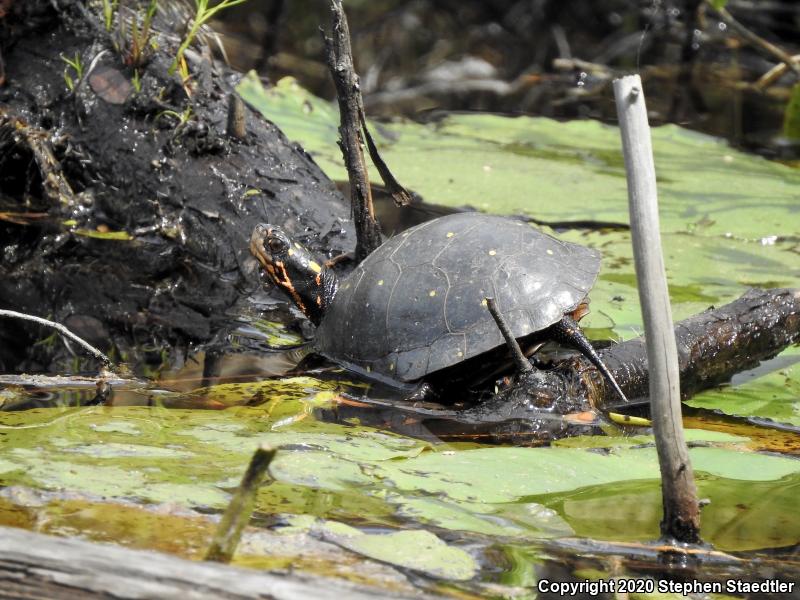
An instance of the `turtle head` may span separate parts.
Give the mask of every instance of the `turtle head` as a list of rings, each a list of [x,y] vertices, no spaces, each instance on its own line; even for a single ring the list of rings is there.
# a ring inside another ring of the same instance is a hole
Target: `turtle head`
[[[334,298],[338,285],[336,276],[328,267],[318,262],[308,249],[293,240],[279,227],[268,224],[260,224],[255,227],[250,240],[250,251],[260,263],[271,280],[288,294],[297,306],[315,325],[319,325],[326,310]]]

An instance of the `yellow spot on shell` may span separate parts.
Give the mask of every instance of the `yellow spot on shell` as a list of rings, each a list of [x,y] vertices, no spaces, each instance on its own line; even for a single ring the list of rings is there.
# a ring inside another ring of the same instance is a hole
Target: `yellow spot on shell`
[[[369,372],[371,372],[371,366],[367,365],[366,367],[366,371]]]
[[[484,307],[488,306],[486,299],[482,299],[484,300],[481,300],[480,305]]]
[[[321,271],[321,266],[317,263],[313,261],[309,261],[309,267],[316,273],[320,273]]]
[[[432,290],[429,292],[429,296],[431,297],[434,297],[436,294],[436,290]]]
[[[384,283],[384,279],[383,281],[382,279],[377,282],[377,285],[382,286]]]
[[[547,249],[546,252],[549,255],[553,255],[554,253],[552,249]]]
[[[301,244],[297,242],[294,242],[294,244],[295,248],[300,249],[302,248]]]
[[[463,355],[464,355],[462,351],[458,351],[457,354],[458,357],[463,357]]]
[[[393,363],[390,363],[389,366],[389,370],[392,371],[394,370],[395,366]]]
[[[288,249],[288,254],[289,256],[293,256],[294,252],[295,251],[291,248]]]
[[[490,250],[488,254],[491,256],[495,256],[497,254],[496,250],[492,249],[493,250]]]
[[[447,238],[450,238],[454,236],[455,234],[452,232],[448,232],[446,235]]]

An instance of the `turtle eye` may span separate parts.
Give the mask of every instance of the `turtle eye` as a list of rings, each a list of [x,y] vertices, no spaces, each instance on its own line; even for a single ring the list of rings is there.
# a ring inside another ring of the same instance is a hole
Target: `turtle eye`
[[[268,241],[268,245],[271,252],[275,253],[279,253],[285,250],[285,245],[283,241],[278,238],[270,238]]]

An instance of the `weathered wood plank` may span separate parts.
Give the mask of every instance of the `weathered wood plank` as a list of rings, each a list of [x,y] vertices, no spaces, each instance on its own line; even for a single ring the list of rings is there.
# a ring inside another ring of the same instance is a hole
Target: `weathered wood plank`
[[[195,600],[208,599],[233,600],[246,599],[303,600],[310,598],[317,600],[370,599],[377,597],[408,598],[385,590],[299,573],[282,575],[205,562],[195,562],[158,552],[135,550],[107,544],[100,544],[72,538],[60,538],[17,529],[0,527],[0,599],[51,600],[103,599],[126,600]],[[421,593],[414,598],[431,597]]]

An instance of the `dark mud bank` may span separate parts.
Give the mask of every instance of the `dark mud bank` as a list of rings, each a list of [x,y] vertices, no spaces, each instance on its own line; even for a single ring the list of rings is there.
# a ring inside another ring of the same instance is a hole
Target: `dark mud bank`
[[[130,53],[130,24],[144,13],[121,9],[109,31],[100,16],[76,0],[11,2],[0,23],[5,82],[0,92],[0,306],[58,320],[118,357],[132,361],[144,346],[156,357],[188,344],[207,342],[231,326],[244,299],[259,288],[259,276],[246,244],[254,224],[264,221],[280,222],[322,254],[330,255],[353,249],[349,205],[302,148],[290,142],[277,127],[245,107],[246,126],[243,140],[226,133],[228,105],[238,75],[210,59],[207,47],[198,41],[187,53],[188,81],[169,69],[182,36],[159,24],[159,18],[176,22],[176,15],[158,9],[147,51],[139,60]],[[0,371],[68,370],[93,366],[72,364],[61,343],[48,343],[50,333],[26,324],[0,320]]]

